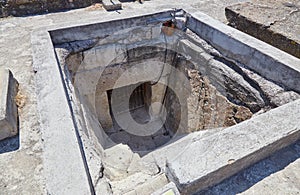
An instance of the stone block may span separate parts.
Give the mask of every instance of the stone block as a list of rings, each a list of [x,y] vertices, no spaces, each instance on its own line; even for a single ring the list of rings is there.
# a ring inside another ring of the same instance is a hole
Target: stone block
[[[17,93],[18,84],[9,70],[0,68],[0,140],[14,136],[18,133],[18,117],[17,106],[15,101],[15,97]]]
[[[172,182],[169,183],[163,187],[152,193],[151,195],[180,195],[180,193],[177,188],[175,184]]]
[[[120,1],[118,0],[102,0],[103,6],[107,11],[111,11],[118,10],[122,9],[122,6]]]
[[[149,194],[153,193],[156,189],[160,189],[161,188],[168,183],[168,180],[165,174],[160,174],[149,180],[141,185],[137,186],[135,190],[136,190],[137,194]]]
[[[186,194],[190,194],[216,184],[229,177],[263,159],[275,152],[291,144],[300,139],[300,131],[299,112],[300,100],[282,106],[243,122],[237,125],[230,127],[210,136],[193,139],[185,149],[183,153],[180,153],[167,163],[167,173],[173,182],[175,182],[181,193]]]
[[[111,180],[118,180],[123,179],[128,176],[128,172],[127,170],[131,164],[132,158],[134,154],[127,145],[121,144],[117,145],[106,150],[105,149],[104,158],[105,156],[103,163],[105,167],[104,174]]]

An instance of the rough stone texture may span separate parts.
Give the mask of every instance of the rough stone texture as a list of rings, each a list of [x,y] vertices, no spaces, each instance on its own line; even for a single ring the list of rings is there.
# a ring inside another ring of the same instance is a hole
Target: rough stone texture
[[[248,75],[253,81],[257,83],[261,89],[266,100],[265,100],[268,105],[269,106],[273,108],[273,107],[277,107],[285,104],[291,102],[300,98],[300,96],[297,92],[287,90],[280,86],[273,83],[257,74],[256,73],[245,68],[242,68],[244,73]]]
[[[275,153],[269,157],[240,172],[239,173],[208,189],[196,193],[194,194],[201,195],[209,194],[211,195],[244,194],[256,194],[258,189],[259,189],[268,194],[280,194],[283,188],[289,190],[288,194],[296,195],[299,194],[300,184],[296,181],[299,181],[300,177],[299,173],[300,169],[299,163],[300,151],[300,140],[294,144]]]
[[[174,80],[175,86],[176,94],[169,91],[166,96],[166,106],[168,111],[166,125],[171,129],[178,129],[177,124],[179,120],[183,126],[179,129],[183,129],[185,133],[204,129],[208,129],[231,126],[248,119],[252,117],[252,112],[246,107],[237,105],[232,103],[217,90],[211,83],[210,79],[214,79],[210,75],[204,76],[198,69],[202,64],[197,62],[197,66],[190,63],[182,62],[177,64],[178,68],[183,70],[189,79],[189,83],[191,88],[191,91],[187,99],[183,104],[186,104],[186,107],[180,107],[176,95],[181,94],[182,83],[180,80]],[[235,79],[229,75],[229,78],[240,84],[234,88],[237,92],[230,95],[235,96],[238,93],[244,93],[238,90],[241,88],[246,88],[241,84],[242,80]],[[185,115],[185,110],[187,113],[186,124],[181,122],[181,114]],[[224,64],[220,64],[220,69],[224,67]],[[194,57],[192,53],[187,54]],[[253,94],[248,93],[248,97]],[[231,88],[227,88],[228,92]],[[177,78],[177,75],[173,76]]]
[[[108,37],[101,39],[95,43],[93,48],[68,56],[66,60],[66,64],[72,80],[75,87],[78,91],[77,95],[85,99],[86,99],[87,105],[92,112],[97,114],[100,122],[104,129],[110,129],[112,126],[112,120],[109,111],[109,103],[107,97],[107,90],[110,90],[114,88],[122,87],[136,83],[137,78],[133,76],[129,77],[122,83],[115,83],[122,73],[123,73],[128,69],[135,64],[137,68],[134,70],[136,77],[157,80],[159,73],[158,71],[152,78],[148,78],[152,69],[144,70],[146,61],[138,60],[136,56],[142,57],[143,53],[139,54],[138,50],[134,51],[125,49],[135,46],[131,46],[135,41],[150,40],[158,37],[160,33],[153,33],[159,30],[159,25],[144,28],[140,27],[133,27],[131,31],[125,30],[116,32]],[[70,51],[75,50],[67,44],[67,49]],[[126,57],[128,51],[132,57]],[[160,65],[155,65],[157,69],[161,69]],[[142,39],[139,34],[145,35]],[[141,48],[141,51],[150,51]],[[154,64],[150,60],[148,64]],[[130,66],[125,64],[131,62]],[[60,47],[66,47],[64,44]],[[155,101],[157,97],[152,100]],[[133,37],[133,31],[135,34]]]
[[[159,172],[158,168],[154,165],[150,163],[149,167],[146,163],[147,162],[142,161],[138,154],[132,152],[130,148],[126,145],[122,144],[117,145],[105,150],[103,162],[105,167],[104,174],[111,180],[120,180],[125,178],[136,173],[143,173],[149,175],[155,175],[159,173]]]
[[[242,3],[226,7],[226,16],[228,20],[230,25],[240,30],[257,38],[293,55],[300,58],[300,38],[299,34],[300,30],[300,4],[298,0],[287,1],[281,0],[274,1],[272,0],[262,0],[252,2]]]
[[[238,105],[243,105],[249,108],[253,112],[257,112],[258,110],[266,105],[263,98],[260,93],[260,89],[253,85],[251,79],[248,79],[240,69],[238,64],[234,61],[229,61],[217,50],[206,42],[199,38],[195,37],[195,35],[188,32],[192,37],[189,41],[183,40],[180,43],[180,49],[181,53],[186,56],[192,58],[189,60],[195,64],[198,64],[201,75],[206,76],[209,80],[212,85],[224,96],[232,102]]]
[[[35,86],[34,81],[35,76],[32,65],[32,51],[30,43],[30,33],[38,28],[46,28],[50,25],[62,26],[74,26],[80,24],[94,23],[105,20],[118,19],[127,16],[132,16],[150,11],[155,11],[166,8],[181,7],[188,9],[194,8],[198,11],[202,11],[221,21],[225,22],[226,20],[224,13],[225,6],[235,3],[240,2],[240,0],[228,0],[230,1],[217,0],[196,2],[192,0],[181,0],[177,1],[169,0],[156,0],[154,1],[148,1],[143,5],[136,3],[124,3],[123,10],[119,10],[121,14],[115,12],[107,13],[102,9],[98,10],[83,9],[60,13],[22,18],[8,18],[0,20],[0,64],[7,68],[11,69],[14,75],[19,82],[21,91],[26,97],[26,102],[22,108],[19,108],[20,120],[20,143],[21,147],[19,151],[0,154],[0,185],[1,193],[6,194],[47,194],[43,171],[44,167],[41,156],[43,152],[41,145],[42,141],[38,118],[38,113],[36,106],[37,99],[34,90]],[[277,169],[273,175],[263,174],[269,166],[269,162],[265,163],[264,167],[255,172],[254,176],[246,172],[244,177],[239,177],[231,183],[224,184],[227,187],[220,190],[225,194],[237,192],[235,190],[242,186],[236,185],[242,182],[248,183],[249,178],[256,178],[257,174],[261,178],[255,181],[251,188],[242,188],[241,191],[245,193],[274,193],[274,189],[281,194],[297,194],[299,190],[299,181],[299,160],[296,160],[292,163],[288,162],[279,172]],[[109,194],[109,189],[103,193],[104,188],[109,188],[109,186],[105,181],[99,180],[97,188],[100,194]],[[299,152],[292,153],[286,152],[287,157],[298,159]],[[281,159],[280,155],[277,159]],[[255,168],[250,169],[255,171]]]
[[[6,69],[0,68],[0,140],[14,136],[18,133],[18,117],[16,101],[15,99],[17,94],[18,84],[11,72],[11,71]]]
[[[179,154],[175,160],[168,162],[167,167],[168,176],[177,184],[181,192],[187,194],[204,189],[221,181],[227,177],[231,176],[254,163],[270,155],[274,152],[296,141],[300,138],[300,128],[298,111],[300,100],[296,101],[282,106],[232,127],[230,127],[211,136],[205,137],[199,140],[195,139],[188,146],[184,153]],[[285,114],[285,118],[281,117]],[[272,131],[272,136],[269,135]],[[190,158],[192,156],[195,158]],[[189,164],[189,166],[184,165]]]
[[[162,76],[159,71],[151,72],[154,70],[162,70],[162,65],[156,62],[163,62],[164,58],[164,50],[154,45],[163,45],[164,38],[163,35],[156,32],[160,31],[158,25],[142,27],[137,26],[114,34],[94,42],[92,47],[87,50],[68,56],[66,60],[60,60],[66,62],[71,79],[78,91],[77,95],[81,100],[86,99],[87,107],[97,113],[99,121],[105,130],[111,129],[112,123],[106,91],[110,89],[121,87],[132,84],[138,81],[157,80],[168,80],[169,71],[164,69]],[[188,111],[188,118],[186,124],[181,127],[185,132],[189,132],[202,129],[233,125],[250,118],[252,115],[251,111],[256,112],[262,108],[265,104],[258,91],[254,88],[238,73],[233,70],[224,63],[216,60],[208,52],[219,53],[214,49],[201,39],[196,40],[182,40],[178,46],[179,50],[183,56],[191,57],[195,64],[180,62],[176,65],[182,71],[190,78],[190,85],[192,89],[192,93],[188,100],[188,104],[183,109]],[[165,107],[171,107],[172,111],[168,118],[170,120],[167,125],[171,131],[179,129],[176,125],[180,119],[178,107],[173,100],[168,101],[170,95],[166,95],[166,104],[173,102]],[[162,102],[164,94],[165,88],[158,88],[155,85],[151,87],[153,97],[151,102]],[[57,46],[59,51],[60,47],[64,47],[70,51],[75,51],[74,47],[79,47],[79,45],[86,45],[86,42],[74,42],[69,45],[65,44]],[[128,69],[134,67],[134,72],[122,82],[116,83],[116,80]],[[167,57],[167,62],[174,66],[173,62],[179,60],[170,53]],[[182,89],[180,80],[177,84],[176,93],[186,93]],[[200,42],[207,51],[190,42]],[[139,49],[128,50],[127,48],[135,47],[137,44]],[[204,78],[197,69],[201,69],[206,77]],[[173,39],[180,38],[175,32]],[[211,85],[217,85],[219,92]],[[131,143],[129,139],[122,143]],[[173,45],[172,41],[168,40],[168,44]],[[147,70],[151,67],[150,71]],[[230,101],[226,100],[227,97]]]
[[[226,77],[230,79],[231,79],[231,84],[238,83],[237,85],[246,83],[247,86],[246,88],[243,84],[240,88],[243,89],[247,88],[246,89],[251,91],[253,87],[249,84],[248,85],[246,79],[243,77],[246,75],[238,75],[242,73],[236,74],[238,73],[232,73],[234,69],[229,65],[227,66],[231,67],[229,68],[223,65],[223,66],[222,66],[222,58],[221,59],[221,60],[213,60],[213,56],[206,54],[202,49],[198,49],[197,47],[193,46],[193,49],[199,51],[194,53],[186,52],[184,53],[191,55],[192,59],[194,58],[197,59],[199,52],[200,54],[200,60],[196,61],[201,63],[197,63],[198,65],[196,68],[202,69],[202,66],[199,65],[203,65],[214,67],[218,67],[220,69],[215,70],[215,77],[221,76],[225,73]],[[127,168],[128,162],[126,164],[127,158],[131,158],[131,155],[125,154],[124,153],[125,158],[126,156],[124,164],[118,165],[114,162],[117,160],[113,160],[109,157],[118,157],[117,155],[113,154],[113,155],[104,157],[104,161],[108,160],[108,162],[112,161],[112,163],[107,163],[106,161],[104,168],[107,167],[107,176],[111,178],[112,180],[115,176],[115,179],[119,178],[120,179],[124,179],[124,184],[126,179],[129,185],[129,178],[136,176],[134,173],[134,176],[130,175],[125,175],[130,172]],[[121,54],[125,51],[122,51],[122,46],[118,46],[114,45],[111,49],[113,51],[109,53],[118,53],[115,51],[119,51],[119,48],[121,52],[120,59],[118,54],[117,57],[113,59],[113,63],[115,63],[115,61],[120,62],[118,63],[122,62],[125,57]],[[138,53],[130,52],[132,51],[126,52],[126,53],[130,54],[128,56],[132,57],[135,57],[130,60],[128,60],[129,62],[136,61],[136,59],[140,59],[138,58],[144,59],[141,54],[147,53],[143,50],[141,48]],[[237,113],[236,117],[238,120],[242,120],[244,113],[247,117],[247,113],[245,109],[240,109],[236,108],[236,113]],[[112,77],[106,76],[105,75],[105,79],[102,79],[103,81],[101,86],[107,87],[105,85],[112,86],[114,82],[108,79]],[[198,77],[195,75],[200,74],[196,71],[190,71],[193,73],[197,73],[193,75],[191,74],[187,74],[190,78],[197,80]],[[106,74],[109,75],[108,73],[114,73],[113,68],[114,67],[109,67],[107,72]],[[228,163],[230,164],[234,164],[235,160],[229,158]],[[111,164],[116,164],[116,170],[110,169]],[[133,82],[129,80],[125,80],[128,82],[124,82],[116,86],[121,86],[125,84],[123,83],[128,83]],[[259,98],[259,92],[257,92],[257,89],[252,90],[256,92],[253,93],[256,95],[258,94],[258,100]],[[248,94],[243,92],[239,94],[244,98],[245,94]],[[116,69],[122,73],[122,67],[118,67],[118,69]],[[101,58],[99,58],[105,61],[109,62],[109,59]],[[188,46],[193,45],[188,42],[188,43],[184,46]],[[236,88],[234,87],[230,86],[225,86],[232,89]],[[226,58],[223,58],[223,61],[228,62]],[[100,63],[100,67],[103,64],[105,65],[106,63]],[[109,83],[104,85],[104,84],[106,80]],[[83,37],[78,36],[79,39],[83,39]],[[244,102],[245,99],[241,99],[241,102]],[[247,160],[247,163],[253,163],[252,161],[248,162]],[[196,88],[197,84],[192,87]],[[237,93],[238,89],[233,92]],[[99,43],[98,45],[97,43],[97,47],[100,47]],[[221,56],[214,56],[214,57],[223,57]],[[227,68],[222,69],[221,67],[222,67],[226,67]],[[122,24],[123,20],[119,22]],[[82,79],[82,81],[86,80],[88,79]],[[118,171],[119,166],[121,170]],[[217,177],[216,182],[219,181]],[[120,29],[123,26],[119,26]],[[138,39],[138,36],[134,37]],[[87,66],[90,63],[86,63]],[[187,67],[181,66],[179,66],[185,68]],[[245,50],[248,51],[247,47]],[[196,189],[192,189],[191,191],[195,190]],[[97,37],[97,34],[93,35],[95,36],[96,35]],[[139,71],[135,71],[133,72],[137,72]],[[250,112],[248,109],[248,113]],[[70,32],[66,33],[69,34]],[[77,74],[76,71],[75,74]],[[101,25],[100,23],[99,26]],[[67,40],[62,40],[65,41]],[[219,62],[219,67],[218,65]],[[79,66],[74,66],[77,67]],[[244,82],[239,82],[242,81]],[[240,95],[235,95],[238,96]]]
[[[38,113],[36,106],[37,99],[35,94],[34,75],[32,64],[32,56],[30,32],[34,27],[33,23],[20,21],[16,18],[9,18],[11,19],[0,20],[0,63],[2,68],[9,68],[12,72],[14,76],[19,83],[19,91],[22,95],[22,105],[18,107],[19,121],[19,129],[20,133],[18,137],[10,139],[5,143],[1,142],[2,149],[8,147],[12,144],[16,143],[17,147],[0,154],[0,168],[1,172],[0,177],[0,191],[4,194],[16,194],[20,193],[39,194],[46,194],[45,182],[43,174],[42,155],[43,152],[42,147],[41,130],[39,126]],[[37,21],[34,25],[38,25]]]
[[[137,153],[133,153],[127,145],[119,144],[117,145],[105,150],[103,159],[104,167],[105,165],[104,173],[110,180],[111,187],[113,194],[150,194],[159,188],[165,185],[168,181],[164,173],[160,173],[158,166],[152,161],[143,161]]]

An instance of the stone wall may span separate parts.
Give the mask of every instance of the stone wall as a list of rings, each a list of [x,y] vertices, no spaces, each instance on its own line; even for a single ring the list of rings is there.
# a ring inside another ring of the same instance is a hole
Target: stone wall
[[[175,92],[168,88],[165,102],[167,109],[167,115],[166,126],[170,129],[179,130],[179,133],[187,133],[200,130],[231,126],[248,119],[252,117],[252,113],[249,108],[241,105],[234,104],[230,101],[218,91],[211,81],[213,79],[210,75],[205,75],[199,71],[199,66],[204,64],[194,64],[182,58],[178,60],[176,65],[180,71],[184,73],[189,80],[189,84],[190,90],[184,102],[179,102],[177,96],[182,93],[186,93],[187,89],[184,89],[182,85],[182,81],[174,79]],[[176,78],[178,78],[178,75],[170,75]]]
[[[165,56],[165,49],[158,47],[142,47],[126,50],[126,47],[117,44],[109,44],[111,45],[98,46],[83,52],[82,55],[76,54],[71,55],[67,60],[67,64],[69,64],[69,70],[73,75],[73,84],[77,89],[79,93],[81,101],[84,99],[85,105],[90,111],[96,115],[102,127],[106,130],[110,130],[113,125],[107,92],[109,90],[148,81],[159,81],[166,84],[164,85],[157,83],[151,86],[152,92],[151,99],[151,103],[157,102],[165,104],[166,120],[165,124],[167,129],[174,133],[178,130],[182,133],[192,132],[197,130],[231,126],[250,118],[257,109],[263,107],[263,101],[259,95],[245,83],[242,83],[242,78],[234,78],[234,70],[230,75],[229,73],[217,72],[223,77],[216,79],[216,73],[207,73],[212,66],[206,70],[199,71],[203,65],[211,61],[211,64],[223,66],[225,65],[215,60],[199,61],[191,62],[176,53],[168,51],[166,63],[180,71],[178,72],[173,72],[167,69],[163,69],[163,64]],[[187,88],[191,90],[183,88],[183,81],[179,79],[181,73],[183,73],[189,81]],[[232,103],[227,99],[227,95],[237,102],[244,100],[245,106]],[[227,89],[218,89],[224,92],[224,95],[214,86],[217,82],[221,83]],[[161,107],[150,110],[156,115],[161,115]],[[186,96],[183,101],[179,102],[178,96]],[[198,47],[197,52],[201,51],[202,55],[208,55]],[[193,59],[198,53],[189,52]],[[166,85],[172,85],[174,89],[166,88]],[[190,47],[190,44],[187,45],[179,47]],[[233,79],[230,81],[224,81],[229,78]],[[256,108],[251,112],[249,109]],[[78,69],[78,62],[80,65],[80,69]]]

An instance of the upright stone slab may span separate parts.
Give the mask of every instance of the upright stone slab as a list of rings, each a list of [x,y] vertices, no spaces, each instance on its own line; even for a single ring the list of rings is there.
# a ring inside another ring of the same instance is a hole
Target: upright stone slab
[[[15,102],[15,98],[17,91],[17,87],[18,83],[17,82],[10,71],[6,69],[0,68],[0,140],[16,135],[18,132],[17,118],[18,116],[17,111],[17,107]]]

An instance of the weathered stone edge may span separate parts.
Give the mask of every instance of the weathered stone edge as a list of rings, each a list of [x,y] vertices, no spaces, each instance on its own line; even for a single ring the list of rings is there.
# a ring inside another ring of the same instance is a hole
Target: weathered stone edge
[[[47,31],[36,31],[32,33],[31,39],[33,54],[33,68],[36,73],[35,78],[36,91],[38,100],[37,104],[39,116],[40,128],[42,133],[43,145],[43,160],[44,174],[46,181],[46,187],[49,194],[91,194],[93,190],[88,175],[89,175],[80,146],[80,142],[69,105],[68,96],[65,91],[65,87],[62,80],[61,71],[57,63],[51,39]]]
[[[283,34],[274,31],[263,24],[253,21],[235,11],[234,7],[241,4],[236,4],[238,5],[229,6],[225,8],[225,14],[230,26],[231,26],[246,33],[259,39],[280,49],[296,57],[300,58],[300,44],[296,41],[289,38]]]
[[[114,31],[117,31],[135,26],[139,26],[145,25],[145,26],[152,23],[156,23],[172,19],[171,13],[174,11],[169,9],[164,11],[158,12],[153,12],[145,14],[141,14],[127,17],[120,19],[116,18],[116,19],[102,21],[100,20],[95,23],[90,23],[82,25],[68,26],[59,28],[55,27],[49,30],[52,40],[54,45],[66,43],[66,42],[81,41],[91,39],[103,38],[110,34]]]
[[[222,23],[200,12],[193,14],[188,18],[187,27],[197,34],[199,36],[207,41],[229,58],[234,59],[268,79],[285,87],[290,90],[300,92],[300,87],[299,83],[300,77],[300,59],[299,59],[268,44]]]
[[[274,118],[273,115],[278,115],[275,117],[280,117],[284,113],[290,109],[296,109],[292,115],[294,116],[295,120],[293,121],[295,125],[284,131],[279,132],[280,134],[275,130],[270,128],[268,132],[270,132],[270,136],[275,136],[269,140],[265,141],[260,138],[260,144],[266,143],[261,146],[249,150],[250,153],[245,156],[241,155],[241,158],[237,158],[232,164],[227,164],[219,167],[215,170],[205,175],[201,176],[193,181],[189,180],[184,181],[177,177],[171,164],[167,165],[167,174],[169,179],[177,184],[177,186],[182,194],[189,194],[193,193],[197,191],[203,190],[220,182],[246,168],[267,157],[279,150],[300,140],[300,124],[298,119],[300,118],[300,114],[296,115],[294,113],[297,113],[300,104],[300,100],[284,105],[254,118],[234,126],[226,129],[220,132],[213,135],[214,136],[223,136],[229,133],[233,133],[237,131],[245,131],[247,134],[248,126],[252,126],[252,128],[255,128],[255,123],[261,123],[263,118]],[[275,135],[271,135],[274,130]],[[290,123],[288,120],[286,123]],[[282,123],[281,126],[285,126]],[[220,140],[223,137],[219,137]],[[268,124],[265,125],[268,127]],[[273,122],[277,122],[276,120]]]

